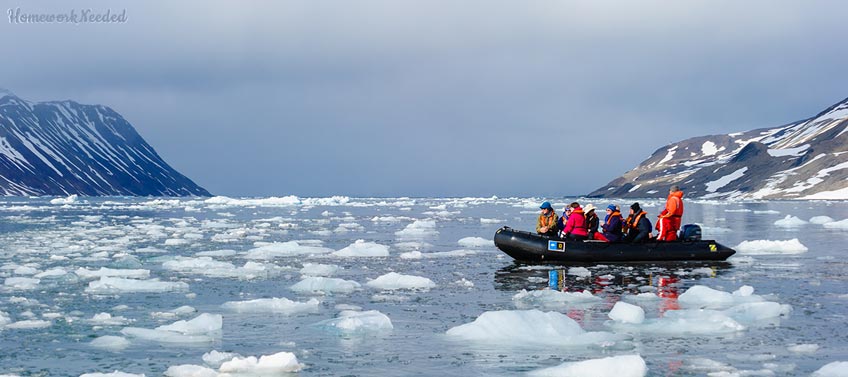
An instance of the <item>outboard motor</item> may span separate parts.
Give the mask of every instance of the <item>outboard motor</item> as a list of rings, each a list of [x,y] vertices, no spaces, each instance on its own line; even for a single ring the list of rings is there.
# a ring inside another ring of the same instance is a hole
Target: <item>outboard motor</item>
[[[681,234],[679,238],[684,241],[700,241],[702,238],[702,234],[701,227],[696,224],[685,224],[681,230]]]

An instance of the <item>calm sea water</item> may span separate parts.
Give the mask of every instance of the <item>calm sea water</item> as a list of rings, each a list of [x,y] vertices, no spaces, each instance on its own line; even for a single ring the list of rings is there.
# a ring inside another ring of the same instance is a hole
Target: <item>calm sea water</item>
[[[163,200],[119,198],[81,199],[69,204],[51,204],[49,199],[6,199],[0,202],[0,279],[31,276],[52,269],[69,273],[40,279],[34,287],[0,286],[0,309],[13,321],[48,321],[47,327],[0,329],[0,374],[70,376],[93,372],[124,372],[160,376],[170,366],[185,364],[203,365],[202,354],[214,350],[257,356],[291,351],[307,367],[298,374],[319,376],[478,375],[513,375],[565,362],[638,353],[646,360],[650,376],[705,375],[716,370],[697,368],[701,359],[715,360],[735,372],[765,375],[806,375],[830,362],[848,360],[848,281],[848,231],[810,223],[780,228],[773,223],[789,214],[804,220],[824,214],[838,221],[848,218],[848,204],[841,202],[739,202],[687,201],[684,222],[703,224],[705,236],[732,247],[746,240],[799,240],[809,251],[787,255],[778,248],[769,254],[738,255],[726,263],[585,265],[592,277],[567,276],[559,287],[568,291],[589,290],[604,300],[596,304],[554,308],[574,319],[587,331],[609,331],[607,313],[621,296],[650,290],[666,297],[645,306],[648,318],[676,308],[674,296],[697,284],[729,292],[748,284],[760,294],[793,308],[791,315],[729,335],[685,336],[633,335],[631,348],[563,350],[523,346],[519,340],[511,344],[472,344],[447,338],[446,330],[472,321],[484,312],[517,309],[513,296],[520,291],[546,288],[551,268],[567,272],[568,267],[518,265],[491,245],[476,247],[461,246],[458,241],[469,236],[490,240],[501,225],[532,229],[540,199],[494,198],[438,199],[262,199],[247,201],[189,199]],[[307,244],[339,250],[361,239],[390,247],[389,257],[346,258],[324,255],[280,257],[261,262],[279,266],[279,274],[247,280],[233,277],[210,277],[199,271],[177,272],[164,269],[161,264],[178,256],[193,257],[199,252],[225,250],[213,259],[243,266],[244,253],[267,242],[310,240]],[[151,328],[193,317],[200,313],[224,314],[223,328],[215,342],[187,345],[132,339],[126,349],[109,351],[90,346],[91,340],[104,335],[124,336],[119,331],[127,326]],[[101,295],[84,292],[91,280],[75,275],[77,268],[97,269],[101,267],[147,269],[151,278],[188,283],[188,292],[125,293]],[[355,292],[324,295],[300,295],[289,289],[302,278],[298,270],[307,262],[341,266],[335,277],[358,282],[364,286]],[[336,316],[347,304],[387,314],[394,327],[390,332],[343,335],[318,324]],[[223,302],[282,296],[302,303],[315,296],[321,303],[317,311],[292,315],[235,313],[222,308]],[[438,285],[434,289],[382,292],[363,284],[390,271],[429,278]],[[132,322],[125,325],[102,325],[87,321],[103,311]],[[408,236],[397,232],[421,219],[435,220],[435,227]],[[424,254],[460,250],[467,251],[437,258],[401,259],[401,253],[417,250]],[[198,312],[165,319],[152,313],[172,310],[185,304]],[[797,353],[787,349],[792,344],[818,344],[815,352]],[[654,217],[661,201],[641,202]],[[600,208],[612,202],[629,207],[630,201],[591,201]]]

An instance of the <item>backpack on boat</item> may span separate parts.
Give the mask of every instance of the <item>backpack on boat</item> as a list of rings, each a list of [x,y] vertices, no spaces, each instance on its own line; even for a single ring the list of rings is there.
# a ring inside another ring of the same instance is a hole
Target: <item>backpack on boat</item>
[[[702,232],[700,226],[696,224],[686,224],[681,228],[679,239],[686,241],[700,241],[702,237]]]

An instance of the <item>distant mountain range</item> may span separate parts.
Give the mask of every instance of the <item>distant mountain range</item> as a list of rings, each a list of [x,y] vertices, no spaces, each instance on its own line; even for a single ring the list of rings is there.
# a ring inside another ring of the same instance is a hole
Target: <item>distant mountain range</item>
[[[695,137],[665,146],[657,150],[646,160],[620,177],[588,195],[592,197],[613,197],[636,198],[666,197],[670,185],[679,184],[688,197],[732,199],[848,199],[848,98],[813,117],[783,126],[730,134]]]
[[[33,103],[22,99],[5,90],[0,90],[0,195],[69,195],[73,194],[96,196],[108,195],[123,196],[210,196],[209,192],[169,166],[120,114],[107,107],[99,105],[84,105],[71,101],[57,101]]]

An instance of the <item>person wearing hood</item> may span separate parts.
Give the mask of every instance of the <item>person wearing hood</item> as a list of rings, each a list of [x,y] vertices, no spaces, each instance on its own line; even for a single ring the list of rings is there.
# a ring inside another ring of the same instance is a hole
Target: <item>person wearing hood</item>
[[[540,214],[537,220],[536,228],[536,232],[543,235],[556,236],[558,231],[557,227],[558,217],[554,211],[552,205],[547,200],[540,205]]]
[[[596,208],[592,204],[588,204],[584,209],[584,214],[586,218],[587,230],[587,239],[591,240],[596,239],[596,235],[598,235],[599,223],[599,219],[595,211]]]
[[[587,228],[585,216],[583,210],[577,202],[574,202],[569,205],[570,212],[562,232],[563,238],[582,241],[587,239]]]
[[[646,242],[652,238],[652,228],[650,220],[647,219],[647,212],[643,211],[637,201],[630,206],[630,213],[625,223],[626,235],[624,239],[625,242],[635,242],[633,243]]]
[[[659,233],[656,240],[665,241],[672,241],[677,240],[677,233],[680,228],[683,211],[683,204],[682,199],[683,193],[677,185],[673,185],[670,189],[665,208],[660,214],[656,224],[656,228]]]
[[[603,225],[601,226],[603,230],[603,237],[610,242],[617,242],[621,240],[623,235],[622,232],[622,217],[619,210],[614,204],[610,204],[606,210],[607,214]]]

